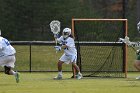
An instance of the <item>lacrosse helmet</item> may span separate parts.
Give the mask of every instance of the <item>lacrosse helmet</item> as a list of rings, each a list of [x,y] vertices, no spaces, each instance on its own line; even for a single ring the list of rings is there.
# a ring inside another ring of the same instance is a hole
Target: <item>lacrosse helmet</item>
[[[67,38],[70,34],[71,36],[71,29],[69,28],[64,28],[63,31],[62,36],[63,34],[63,38]]]

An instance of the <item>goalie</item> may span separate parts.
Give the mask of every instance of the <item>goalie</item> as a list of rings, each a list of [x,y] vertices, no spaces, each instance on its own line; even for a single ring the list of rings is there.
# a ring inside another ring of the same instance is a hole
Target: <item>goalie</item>
[[[136,42],[131,42],[129,41],[129,37],[125,36],[124,40],[123,38],[121,38],[118,40],[125,43],[129,46],[134,47],[139,47],[140,49],[140,42],[134,43]],[[140,70],[140,50],[139,48],[136,52],[137,57],[136,58],[135,63],[134,61],[134,66],[139,72]],[[140,34],[140,21],[137,25],[137,29]],[[140,79],[140,76],[139,76],[137,77],[136,78],[136,79]]]
[[[72,64],[72,65],[76,70],[78,73],[76,76],[77,79],[81,79],[82,77],[82,73],[81,75],[80,70],[76,63],[77,59],[77,51],[75,47],[74,39],[72,37],[71,33],[71,29],[69,28],[64,28],[62,34],[62,35],[59,39],[56,34],[55,36],[54,34],[54,36],[58,42],[59,44],[60,42],[61,46],[55,46],[56,51],[61,51],[59,50],[64,49],[64,53],[59,60],[57,65],[58,67],[58,74],[55,78],[54,76],[54,79],[62,79],[62,64],[64,63],[68,64]]]

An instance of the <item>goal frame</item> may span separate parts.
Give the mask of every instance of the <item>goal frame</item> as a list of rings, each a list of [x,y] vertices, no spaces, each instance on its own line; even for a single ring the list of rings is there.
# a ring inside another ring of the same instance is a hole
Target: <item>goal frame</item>
[[[75,26],[74,28],[75,24],[75,21],[122,21],[124,26],[123,30],[124,28],[124,36],[123,34],[124,37],[127,36],[128,32],[128,20],[126,19],[95,19],[81,18],[72,18],[72,34],[75,39],[75,33],[74,35],[75,30]],[[125,65],[124,68],[125,78],[127,78],[127,68],[128,62],[127,64],[128,55],[127,57],[128,49],[126,44],[124,44],[124,61]],[[76,75],[76,71],[72,66],[74,77]],[[81,69],[80,68],[80,70],[81,70]]]

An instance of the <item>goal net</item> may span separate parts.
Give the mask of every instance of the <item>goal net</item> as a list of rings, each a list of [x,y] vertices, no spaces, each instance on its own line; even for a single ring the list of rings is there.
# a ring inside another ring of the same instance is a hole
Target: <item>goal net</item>
[[[77,64],[78,64],[83,75],[83,76],[88,77],[127,77],[127,67],[126,69],[127,63],[126,64],[127,61],[127,48],[126,44],[119,42],[118,43],[118,38],[122,37],[126,37],[124,36],[127,35],[127,19],[72,19],[72,32],[75,38],[75,41],[78,52],[78,57]]]

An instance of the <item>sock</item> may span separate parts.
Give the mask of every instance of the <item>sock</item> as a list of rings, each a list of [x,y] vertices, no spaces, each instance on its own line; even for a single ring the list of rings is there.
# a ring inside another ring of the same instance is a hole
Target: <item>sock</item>
[[[57,73],[59,74],[57,75],[61,75],[62,77],[62,71]]]
[[[12,70],[10,70],[9,74],[10,72],[10,75],[16,75],[16,72]]]
[[[78,72],[79,75],[82,75],[80,74],[82,73]]]

